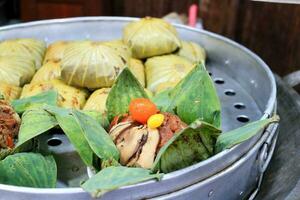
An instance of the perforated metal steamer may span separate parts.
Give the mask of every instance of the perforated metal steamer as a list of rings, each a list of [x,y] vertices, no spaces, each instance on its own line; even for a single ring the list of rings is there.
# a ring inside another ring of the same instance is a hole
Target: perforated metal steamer
[[[228,200],[253,198],[258,190],[262,176],[271,158],[277,138],[277,124],[272,124],[263,132],[259,133],[256,137],[229,150],[224,151],[209,159],[189,167],[165,175],[161,182],[150,181],[122,188],[105,194],[101,199],[143,199],[147,198],[160,199],[205,199]],[[226,131],[244,125],[246,122],[270,117],[276,110],[276,87],[273,75],[268,67],[260,58],[244,47],[228,39],[209,32],[195,29],[180,25],[175,25],[182,39],[192,41],[203,45],[208,54],[207,66],[215,83],[222,105],[222,129]],[[121,38],[123,27],[129,22],[137,19],[116,17],[90,17],[86,18],[78,18],[42,21],[9,26],[0,28],[0,40],[12,38],[30,37],[42,39],[49,43],[59,40],[78,40],[82,39],[103,40],[109,40]],[[57,161],[59,172],[58,189],[41,189],[0,185],[0,199],[11,200],[17,199],[46,200],[64,200],[69,199],[76,200],[91,199],[90,195],[78,187],[69,188],[76,178],[86,175],[86,170],[73,148],[63,134],[49,134],[41,137],[40,142],[41,147],[53,153]]]

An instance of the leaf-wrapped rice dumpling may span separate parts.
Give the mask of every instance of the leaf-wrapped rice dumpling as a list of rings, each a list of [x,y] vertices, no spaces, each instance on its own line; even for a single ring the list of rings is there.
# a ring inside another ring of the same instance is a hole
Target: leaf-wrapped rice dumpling
[[[38,83],[25,85],[22,91],[20,99],[21,98],[28,97],[36,95],[42,92],[44,92],[53,89],[57,91],[59,95],[58,104],[60,106],[66,108],[70,108],[81,109],[84,105],[88,96],[88,92],[86,90],[73,87],[66,84],[62,81],[57,79],[53,79],[53,80],[45,82]]]
[[[20,87],[11,85],[4,82],[0,82],[0,94],[2,94],[3,95],[5,100],[9,101],[13,100],[18,99],[21,93],[22,89]]]
[[[180,47],[181,43],[177,35],[176,29],[170,24],[162,19],[146,17],[138,21],[130,23],[124,28],[123,33],[123,40],[128,46],[132,48],[132,53],[134,58],[138,58],[141,59],[170,53],[174,51]]]
[[[11,85],[18,86],[22,86],[27,83],[31,80],[35,72],[35,65],[33,60],[27,59],[23,57],[17,56],[0,56],[0,79],[1,81]]]
[[[70,41],[58,41],[49,45],[46,51],[45,57],[43,63],[44,64],[50,61],[56,62],[60,62],[63,56],[65,50],[68,44],[70,44]]]
[[[107,112],[106,111],[106,100],[110,90],[110,88],[101,88],[103,89],[99,89],[95,91],[94,91],[88,99],[83,109],[84,110],[88,110],[97,111],[103,113]]]
[[[125,61],[130,60],[128,59],[132,57],[132,53],[130,47],[127,45],[121,40],[114,40],[110,41],[104,42],[104,44],[109,46],[111,47],[118,52],[119,52],[119,54]]]
[[[163,56],[159,56],[147,59],[147,61],[145,62],[147,86],[148,87],[146,88],[155,93],[157,90],[158,86],[163,87],[159,84],[164,84],[175,85],[183,78],[193,69],[194,65],[189,61],[184,58],[181,57],[176,55],[165,55]]]
[[[23,39],[16,39],[6,40],[0,43],[0,56],[9,56],[7,57],[14,56],[22,56],[24,59],[29,60],[34,60],[35,66],[36,69],[40,68],[42,64],[43,58],[45,52],[46,46],[45,42],[35,39],[25,38]]]
[[[50,61],[49,61],[45,64],[36,72],[31,81],[31,84],[36,83],[48,81],[51,81],[49,80],[60,78],[61,73],[60,62]]]
[[[205,62],[206,54],[205,50],[199,45],[193,42],[186,41],[182,41],[182,46],[178,52],[177,54],[180,56],[185,58],[194,63],[199,62]]]
[[[144,66],[142,61],[137,59],[132,58],[129,60],[129,64],[128,66],[131,71],[135,77],[136,77],[143,87],[145,87],[145,75]]]
[[[117,51],[113,48],[104,42],[82,41],[77,42],[73,42],[67,46],[66,50],[65,50],[61,65],[61,75],[63,80],[65,80],[67,84],[81,87],[85,87],[89,88],[94,89],[102,87],[110,87],[118,75],[122,70],[127,62],[126,58],[123,58],[119,51]]]

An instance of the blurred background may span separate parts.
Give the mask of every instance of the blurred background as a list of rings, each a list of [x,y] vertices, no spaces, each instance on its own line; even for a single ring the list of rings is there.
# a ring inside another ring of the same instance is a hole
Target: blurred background
[[[228,37],[244,45],[256,53],[278,74],[283,76],[292,72],[300,69],[300,4],[280,3],[275,3],[245,0],[0,0],[0,25],[45,19],[84,16],[125,16],[142,17],[147,16],[162,17],[168,15],[169,18],[182,21],[183,23],[187,23],[189,10],[190,6],[194,4],[198,5],[198,21],[205,29]]]

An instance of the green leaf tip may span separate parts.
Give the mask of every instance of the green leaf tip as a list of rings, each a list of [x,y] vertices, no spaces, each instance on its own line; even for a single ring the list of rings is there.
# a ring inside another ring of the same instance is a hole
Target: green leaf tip
[[[274,115],[273,117],[266,119],[251,122],[241,127],[222,134],[218,137],[216,144],[216,153],[218,153],[226,149],[228,149],[247,140],[251,138],[257,134],[262,130],[272,123],[278,123],[280,119],[278,115]]]
[[[128,107],[131,100],[137,98],[149,98],[144,89],[136,78],[128,68],[126,66],[120,74],[116,80],[109,93],[106,101],[106,105],[108,116],[109,121],[110,121],[116,116],[124,114],[128,112]]]

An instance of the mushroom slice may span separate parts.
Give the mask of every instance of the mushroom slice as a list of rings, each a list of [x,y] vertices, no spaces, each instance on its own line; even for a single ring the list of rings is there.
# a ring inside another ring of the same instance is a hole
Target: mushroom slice
[[[138,127],[134,127],[132,128],[124,134],[121,135],[120,142],[116,144],[117,147],[120,152],[120,161],[122,165],[126,165],[128,161],[136,152],[142,140],[142,138],[146,136],[147,134],[147,129],[144,127],[140,127],[142,126]]]
[[[148,128],[148,134],[147,141],[143,146],[142,150],[136,162],[135,161],[135,166],[144,168],[149,169],[152,167],[156,153],[156,150],[159,143],[160,138],[159,133],[157,129],[152,129]]]
[[[129,128],[132,124],[133,123],[126,121],[128,122],[123,122],[119,123],[112,127],[109,133],[113,141],[116,142],[116,140],[120,134],[121,134],[128,129],[129,129]]]

